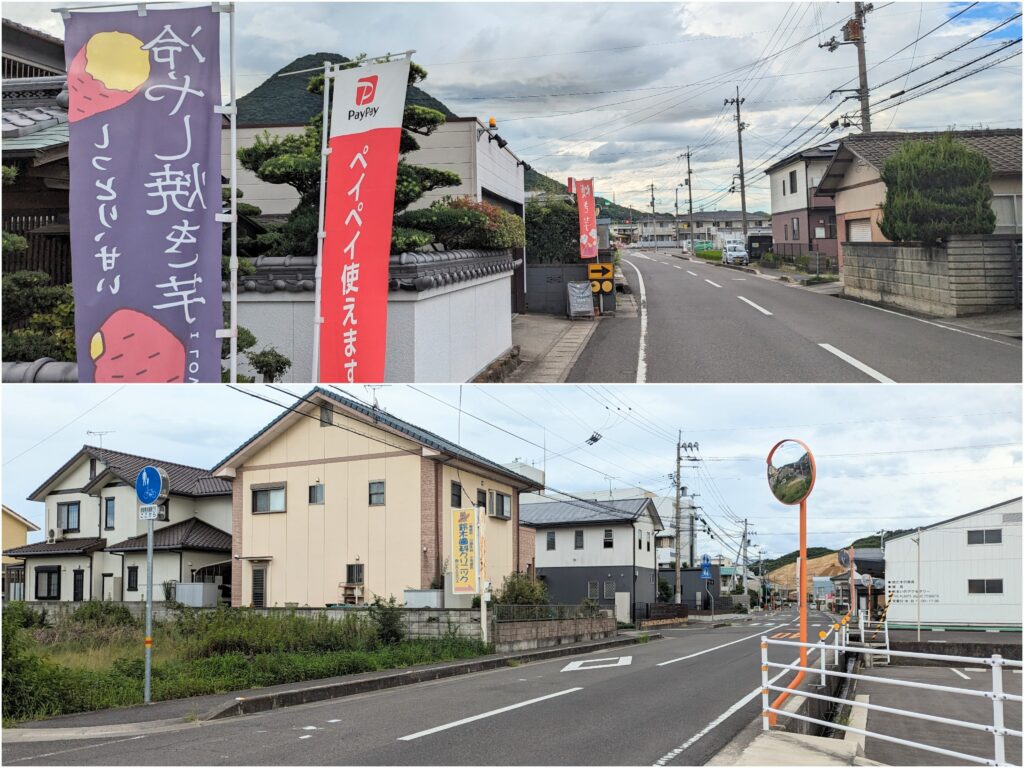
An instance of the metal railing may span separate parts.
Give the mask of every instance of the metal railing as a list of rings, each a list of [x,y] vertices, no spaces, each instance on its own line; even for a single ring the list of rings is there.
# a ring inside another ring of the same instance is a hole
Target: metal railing
[[[778,715],[898,744],[984,765],[1006,765],[1005,737],[1023,738],[1022,732],[1005,726],[1004,701],[1022,702],[1022,696],[1005,693],[1003,685],[1003,667],[1022,667],[1022,661],[1005,659],[999,654],[984,658],[876,649],[849,645],[849,632],[843,623],[833,645],[827,647],[823,640],[817,644],[761,638],[763,730],[770,730],[769,720]],[[768,704],[769,691],[787,692],[786,688],[774,685],[767,674],[769,669],[817,674],[823,686],[828,676],[931,691],[947,694],[988,698],[993,702],[992,724],[976,723],[831,696],[803,690],[797,691],[797,695],[833,703],[969,729],[991,733],[994,740],[994,760],[867,730],[780,709]],[[828,649],[834,649],[837,661],[840,652],[882,656],[923,659],[932,661],[991,666],[992,671],[992,686],[990,690],[979,690],[877,677],[827,668],[824,661]],[[784,664],[768,661],[769,645],[784,647],[819,649],[820,669],[796,664]]]
[[[522,605],[492,604],[487,607],[493,621],[499,623],[533,621],[575,620],[580,619],[598,618],[610,615],[612,609],[607,609],[595,604],[569,605]]]

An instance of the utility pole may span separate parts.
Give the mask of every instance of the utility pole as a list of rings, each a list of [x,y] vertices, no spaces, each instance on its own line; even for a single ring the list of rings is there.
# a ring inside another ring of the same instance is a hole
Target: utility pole
[[[736,85],[736,98],[724,100],[725,105],[735,104],[736,112],[735,118],[737,125],[738,144],[739,156],[739,170],[741,201],[742,216],[744,243],[746,243],[748,228],[747,215],[745,197],[745,183],[742,138],[742,133],[746,125],[742,122],[740,106],[746,100],[739,97],[739,86]]]
[[[680,430],[678,434],[675,479],[676,492],[675,499],[675,578],[674,601],[677,605],[681,603],[681,516],[681,453],[682,447]]]
[[[826,48],[831,52],[836,51],[840,45],[853,44],[857,51],[859,86],[855,91],[860,102],[861,122],[862,132],[867,133],[871,132],[871,124],[869,102],[869,91],[867,77],[865,41],[865,16],[874,9],[873,3],[864,3],[859,1],[854,3],[854,16],[842,27],[843,41],[839,41],[833,36],[827,43],[819,44],[819,48]],[[842,91],[847,89],[837,89]]]
[[[651,192],[651,209],[652,213],[651,224],[652,237],[654,241],[654,246],[657,250],[656,221],[654,189],[653,181],[650,186]]]
[[[747,577],[747,534],[748,522],[746,518],[744,521],[742,539],[742,548],[741,553],[742,561],[741,565],[742,571],[742,579],[743,591],[744,597],[747,593],[747,586],[748,582]]]
[[[679,231],[678,208],[678,190],[680,185],[677,184],[675,191],[675,225],[676,243],[676,247],[679,247]]]
[[[692,246],[694,224],[693,219],[692,181],[692,174],[690,164],[691,153],[688,145],[686,154],[687,162],[687,177],[686,184],[688,189],[689,205],[689,223],[688,227],[689,237]]]

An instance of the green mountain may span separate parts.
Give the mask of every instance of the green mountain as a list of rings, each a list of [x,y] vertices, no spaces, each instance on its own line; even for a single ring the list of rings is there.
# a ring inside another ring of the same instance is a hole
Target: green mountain
[[[600,217],[610,217],[613,223],[624,223],[628,220],[634,223],[648,219],[650,212],[618,205],[603,197],[595,197],[595,202],[598,208]],[[525,187],[527,191],[540,191],[552,194],[567,194],[567,186],[531,168],[525,173]],[[656,217],[661,220],[674,218],[672,214],[664,213],[657,213]]]

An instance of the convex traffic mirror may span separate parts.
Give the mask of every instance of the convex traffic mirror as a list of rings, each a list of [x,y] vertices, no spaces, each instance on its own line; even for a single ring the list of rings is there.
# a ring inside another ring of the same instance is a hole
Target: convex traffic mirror
[[[806,499],[813,487],[815,479],[815,467],[813,458],[807,446],[796,440],[783,440],[772,449],[767,460],[767,476],[770,489],[774,496],[783,504],[794,505]]]

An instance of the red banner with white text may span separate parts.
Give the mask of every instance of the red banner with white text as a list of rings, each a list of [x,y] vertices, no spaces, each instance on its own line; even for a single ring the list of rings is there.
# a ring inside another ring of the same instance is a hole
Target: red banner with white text
[[[330,130],[324,226],[323,266],[321,283],[320,382],[382,382],[384,378],[387,325],[388,274],[398,154],[410,63],[408,59],[345,70],[335,74]]]
[[[593,179],[587,180],[576,179],[575,185],[579,215],[580,243],[580,255],[582,259],[592,259],[598,257],[598,239],[596,225],[596,216],[593,189]]]

